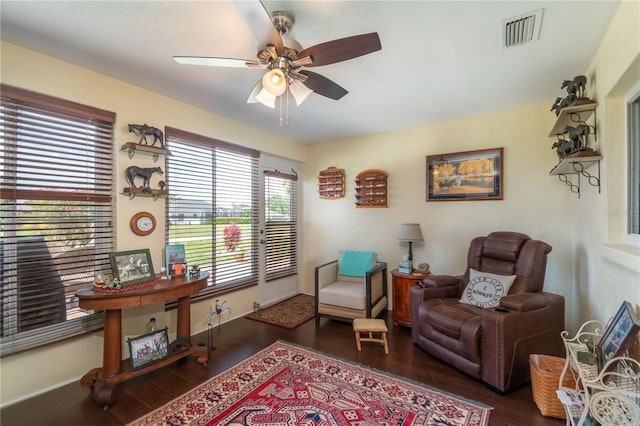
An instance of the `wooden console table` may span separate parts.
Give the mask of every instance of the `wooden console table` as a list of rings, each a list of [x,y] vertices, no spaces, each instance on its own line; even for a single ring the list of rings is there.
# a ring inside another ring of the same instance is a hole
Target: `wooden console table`
[[[147,287],[111,292],[95,291],[91,288],[78,289],[75,294],[79,300],[79,306],[85,309],[105,312],[104,327],[103,366],[92,369],[81,378],[81,386],[91,388],[90,397],[100,403],[108,406],[113,403],[113,391],[119,383],[167,365],[187,356],[208,350],[203,347],[192,346],[190,339],[190,296],[206,287],[209,274],[201,272],[198,277],[190,278],[186,276],[172,279]],[[160,303],[177,298],[177,337],[170,347],[170,352],[166,358],[134,370],[130,359],[122,361],[122,335],[121,310],[125,309]]]

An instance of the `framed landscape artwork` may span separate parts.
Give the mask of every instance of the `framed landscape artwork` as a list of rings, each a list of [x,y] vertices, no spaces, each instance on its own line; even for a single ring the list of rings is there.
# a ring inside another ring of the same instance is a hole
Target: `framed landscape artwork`
[[[110,260],[113,276],[119,280],[121,285],[125,286],[144,281],[151,280],[155,278],[151,257],[149,249],[134,250],[117,252],[110,253]]]
[[[476,200],[503,200],[503,181],[502,177],[503,161],[503,148],[488,149],[426,156],[426,184],[427,190],[426,201],[453,201]]]

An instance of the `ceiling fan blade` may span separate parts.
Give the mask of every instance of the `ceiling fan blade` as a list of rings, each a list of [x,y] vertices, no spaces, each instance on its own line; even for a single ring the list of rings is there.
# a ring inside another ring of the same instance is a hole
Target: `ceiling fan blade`
[[[347,94],[348,91],[329,79],[319,74],[309,71],[303,70],[298,72],[308,77],[304,84],[306,86],[318,94],[327,97],[331,99],[338,100]]]
[[[179,56],[173,56],[175,61],[180,64],[195,65],[240,68],[263,68],[265,67],[255,60],[249,60],[232,58],[210,57]]]
[[[273,45],[278,53],[282,54],[284,51],[283,41],[279,33],[273,24],[270,16],[260,1],[234,0],[234,4],[237,11],[259,47],[264,48],[268,45]]]
[[[368,54],[376,51],[381,50],[381,43],[378,34],[374,32],[365,34],[338,39],[315,45],[305,49],[298,53],[298,58],[303,58],[306,56],[311,56],[313,62],[306,67],[321,66],[336,63]]]

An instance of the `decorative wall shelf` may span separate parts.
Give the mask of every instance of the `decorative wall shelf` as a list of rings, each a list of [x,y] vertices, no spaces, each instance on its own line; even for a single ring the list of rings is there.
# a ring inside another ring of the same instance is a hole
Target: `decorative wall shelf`
[[[560,180],[570,187],[571,192],[578,194],[578,198],[580,197],[581,183],[581,176],[586,178],[589,185],[598,188],[598,193],[600,193],[600,162],[602,155],[596,151],[581,151],[565,158],[548,173],[551,175],[557,175]],[[595,174],[591,174],[586,170],[595,165],[597,166]],[[577,175],[576,183],[573,183],[568,175]]]
[[[576,105],[563,108],[558,116],[555,124],[548,136],[551,137],[564,133],[564,130],[567,125],[575,125],[582,122],[585,122],[595,113],[598,103],[590,100],[589,101]],[[595,124],[595,118],[594,120],[594,126]]]
[[[362,172],[357,175],[355,180],[356,186],[356,207],[361,208],[384,208],[388,207],[387,202],[387,181],[388,175],[385,171],[376,169],[371,169]]]
[[[133,199],[137,196],[146,197],[152,197],[154,201],[160,197],[164,197],[168,196],[168,189],[158,189],[142,188],[138,188],[124,187],[122,194],[127,195],[129,199]]]
[[[574,150],[578,147],[582,149],[562,157],[560,161],[548,174],[558,176],[559,180],[569,186],[570,190],[580,198],[582,178],[586,178],[588,184],[597,188],[600,194],[600,162],[602,155],[588,147],[589,136],[593,133],[594,141],[597,141],[596,118],[595,114],[598,103],[589,99],[580,99],[576,104],[563,108],[558,115],[549,137],[558,137],[555,147],[559,142],[568,143],[564,136],[566,127],[570,126],[575,128],[588,126],[594,132],[586,134],[579,139],[580,145],[573,145]],[[586,170],[595,165],[598,167],[591,173]],[[562,156],[561,147],[558,147],[559,156]],[[571,174],[576,176],[575,182],[572,181]],[[587,124],[587,120],[592,120],[592,125]],[[575,142],[572,138],[571,145]]]
[[[340,169],[333,167],[329,167],[328,169],[320,171],[318,178],[318,190],[320,198],[325,199],[334,199],[343,198],[345,195],[345,173],[344,169]]]
[[[136,152],[139,151],[153,154],[153,161],[156,162],[158,161],[159,155],[171,155],[170,151],[166,149],[143,145],[132,142],[128,142],[121,147],[121,151],[128,151],[128,156],[131,160],[134,157]]]

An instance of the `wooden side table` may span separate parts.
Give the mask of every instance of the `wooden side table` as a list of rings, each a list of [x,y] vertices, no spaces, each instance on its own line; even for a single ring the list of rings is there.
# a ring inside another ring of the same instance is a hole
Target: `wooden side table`
[[[115,387],[120,383],[164,366],[190,355],[200,355],[201,348],[190,344],[190,296],[206,287],[209,273],[200,273],[197,277],[191,278],[186,276],[165,281],[159,284],[132,290],[111,293],[95,291],[90,288],[80,289],[75,293],[79,300],[79,306],[85,309],[105,311],[105,318],[103,342],[103,366],[88,371],[80,380],[81,386],[90,388],[90,397],[99,403],[109,406],[114,403],[113,396]],[[174,351],[161,361],[133,370],[130,358],[122,362],[122,337],[121,314],[122,309],[132,308],[177,299],[177,339],[172,345]]]
[[[424,272],[415,272],[412,274],[403,274],[396,269],[391,271],[392,277],[393,319],[394,326],[400,325],[408,327],[411,327],[411,311],[410,288],[416,286],[416,282],[419,281],[432,274],[428,271]]]

